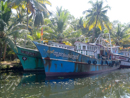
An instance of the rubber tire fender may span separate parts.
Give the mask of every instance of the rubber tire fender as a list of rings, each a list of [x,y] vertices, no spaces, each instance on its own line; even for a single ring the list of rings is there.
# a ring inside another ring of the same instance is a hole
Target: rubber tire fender
[[[93,61],[93,64],[96,65],[97,63],[97,61]]]
[[[107,65],[109,64],[107,63],[109,62],[105,61]]]
[[[91,64],[91,61],[89,59],[88,64]]]
[[[101,61],[101,65],[103,65],[103,61]]]

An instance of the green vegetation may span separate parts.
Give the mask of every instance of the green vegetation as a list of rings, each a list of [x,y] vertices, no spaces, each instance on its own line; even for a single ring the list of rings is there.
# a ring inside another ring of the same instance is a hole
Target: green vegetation
[[[99,28],[100,30],[101,31],[105,29],[106,27],[109,31],[110,29],[110,24],[109,19],[106,15],[106,14],[109,8],[110,10],[110,7],[108,6],[103,7],[103,1],[97,1],[95,4],[93,1],[89,1],[89,2],[92,6],[92,8],[83,12],[83,13],[87,13],[85,12],[90,13],[86,15],[86,19],[84,23],[84,27],[88,27],[90,31],[91,30],[93,29],[93,32],[92,39],[94,39],[95,32],[96,28]]]
[[[0,55],[1,59],[0,60],[12,60],[17,57],[16,56],[12,49],[16,50],[15,48],[15,44],[19,44],[21,46],[28,46],[29,48],[29,45],[35,48],[35,44],[34,46],[31,41],[34,40],[39,40],[40,42],[41,34],[41,29],[43,29],[43,39],[46,43],[49,39],[50,40],[56,41],[64,43],[68,45],[73,45],[74,42],[78,40],[81,41],[90,42],[94,42],[100,33],[104,33],[111,32],[112,42],[115,45],[119,45],[123,48],[125,48],[129,47],[130,37],[130,25],[128,24],[122,24],[117,21],[111,22],[110,23],[109,18],[106,14],[107,12],[110,8],[107,4],[105,7],[103,1],[89,1],[88,3],[92,5],[92,7],[83,11],[83,14],[85,14],[85,17],[81,17],[78,19],[73,16],[68,10],[64,9],[61,7],[57,7],[55,13],[50,12],[47,8],[46,5],[53,5],[50,1],[46,0],[2,0],[0,3]],[[12,44],[8,44],[9,41]]]

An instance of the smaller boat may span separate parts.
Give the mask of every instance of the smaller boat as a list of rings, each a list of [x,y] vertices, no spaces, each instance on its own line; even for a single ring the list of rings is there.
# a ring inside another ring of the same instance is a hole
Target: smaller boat
[[[10,40],[9,43],[10,46],[13,50],[20,60],[20,61],[22,64],[24,71],[41,71],[45,72],[44,69],[43,61],[39,52],[37,49],[34,49],[22,47],[15,44],[9,39]]]
[[[127,51],[120,51],[119,53],[119,47],[121,46],[112,46],[110,43],[110,41],[106,43],[110,44],[108,47],[110,51],[111,48],[111,58],[114,60],[118,60],[116,59],[120,60],[121,64],[120,62],[120,67],[130,67],[130,60],[129,56],[130,58],[130,53]],[[106,40],[101,38],[103,37],[100,38],[100,36],[98,40],[100,40],[101,41],[100,44],[106,45],[102,42],[103,39],[104,41]]]
[[[130,56],[129,58],[130,54],[128,51],[122,51],[118,52],[119,47],[115,47],[113,53],[113,59],[120,59],[121,61],[121,65],[119,66],[123,68],[124,67],[130,67]]]
[[[99,37],[95,43],[89,43],[75,42],[74,45],[76,46],[69,46],[64,44],[52,42],[51,41],[47,44],[39,43],[35,41],[32,42],[35,44],[41,55],[43,60],[43,62],[45,69],[46,76],[58,76],[75,75],[80,75],[91,74],[95,74],[109,71],[117,69],[120,67],[120,61],[115,59],[113,60],[111,56],[112,47],[108,48],[108,46],[111,46],[111,43],[109,44],[102,45],[103,42],[100,41],[101,37],[100,35]],[[98,45],[98,42],[102,42],[100,43]],[[110,34],[108,34],[109,36],[110,39]]]
[[[24,48],[24,47],[17,46],[18,52],[16,54],[20,60],[22,64],[24,71],[43,71],[44,73],[44,68],[43,61],[39,52],[37,49]]]

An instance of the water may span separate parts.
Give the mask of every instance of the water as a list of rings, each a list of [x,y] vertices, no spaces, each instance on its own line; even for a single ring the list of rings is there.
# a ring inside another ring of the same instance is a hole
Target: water
[[[45,79],[45,75],[40,73],[15,73],[11,72],[7,73],[0,73],[0,98],[130,98],[130,69],[119,69],[121,70],[113,71],[108,73],[95,75],[91,76],[79,77],[58,77],[52,78],[46,77]]]

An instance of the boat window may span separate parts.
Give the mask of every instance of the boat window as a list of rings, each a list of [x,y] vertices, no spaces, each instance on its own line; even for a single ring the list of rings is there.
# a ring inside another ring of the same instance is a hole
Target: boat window
[[[89,47],[88,45],[88,49],[89,51]]]
[[[86,46],[83,46],[83,50],[86,50]]]
[[[81,49],[81,46],[79,44],[79,49]]]

